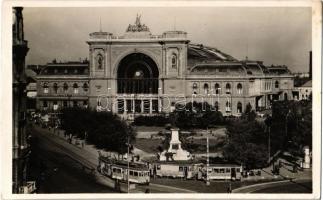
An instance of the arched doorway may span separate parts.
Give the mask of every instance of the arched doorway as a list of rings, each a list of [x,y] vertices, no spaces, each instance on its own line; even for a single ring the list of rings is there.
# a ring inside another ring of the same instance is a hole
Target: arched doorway
[[[118,103],[117,110],[119,114],[132,113],[150,114],[158,112],[158,96],[157,98],[159,83],[159,73],[157,65],[152,58],[142,53],[132,53],[123,58],[120,62],[118,66],[117,77],[117,93],[122,95],[117,98]],[[150,94],[143,97],[136,98],[136,95],[132,96],[132,94]]]
[[[132,53],[123,58],[120,62],[118,67],[117,78],[118,80],[117,85],[117,89],[118,93],[135,94],[158,94],[158,79],[159,75],[158,68],[155,62],[148,56],[144,54],[140,53]]]
[[[287,93],[284,93],[284,100],[287,101],[288,99],[288,97]]]

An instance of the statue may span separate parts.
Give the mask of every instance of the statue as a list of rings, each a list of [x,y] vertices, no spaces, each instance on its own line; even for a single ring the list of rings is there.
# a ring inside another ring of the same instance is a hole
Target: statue
[[[135,24],[133,25],[129,24],[127,29],[126,32],[145,32],[149,31],[149,29],[145,24],[141,24],[141,15],[136,14],[138,15],[136,17]]]

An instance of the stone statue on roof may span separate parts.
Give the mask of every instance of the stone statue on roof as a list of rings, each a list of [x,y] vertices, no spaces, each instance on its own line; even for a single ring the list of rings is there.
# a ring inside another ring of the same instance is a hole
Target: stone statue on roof
[[[145,24],[141,24],[141,15],[136,14],[138,15],[136,17],[135,24],[133,25],[129,24],[127,30],[125,31],[130,32],[148,32],[149,30],[149,29]]]

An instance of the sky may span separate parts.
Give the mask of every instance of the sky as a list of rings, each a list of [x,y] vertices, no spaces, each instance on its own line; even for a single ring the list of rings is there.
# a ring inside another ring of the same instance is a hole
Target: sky
[[[188,32],[188,39],[193,43],[199,43],[216,48],[238,59],[246,59],[264,61],[264,65],[286,65],[294,72],[308,72],[309,58],[309,52],[311,48],[311,8],[287,7],[289,8],[269,7],[265,8],[255,7],[251,8],[241,7],[158,7],[146,8],[126,7],[84,8],[36,8],[26,7],[23,11],[24,19],[25,39],[28,40],[29,51],[26,58],[26,64],[44,64],[51,61],[55,58],[62,61],[74,61],[88,57],[88,46],[86,41],[89,37],[89,33],[100,30],[100,18],[102,30],[120,36],[124,34],[129,24],[134,24],[137,13],[142,15],[141,22],[147,25],[153,35],[161,35],[164,31],[175,30],[180,30]]]

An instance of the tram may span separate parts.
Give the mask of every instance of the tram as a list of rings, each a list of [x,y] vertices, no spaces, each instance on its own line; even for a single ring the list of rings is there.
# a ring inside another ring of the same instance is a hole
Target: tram
[[[154,174],[158,176],[159,177],[166,177],[179,178],[192,179],[196,177],[197,175],[198,170],[203,164],[201,163],[189,161],[161,161],[154,163]]]
[[[141,163],[129,162],[129,168],[128,166],[128,162],[126,161],[119,160],[113,159],[100,155],[99,158],[99,163],[97,169],[100,173],[111,178],[115,180],[118,180],[122,182],[127,182],[128,180],[128,168],[129,170],[129,182],[132,183],[149,185],[150,179],[150,173],[147,165]]]
[[[210,180],[241,180],[242,174],[241,176],[242,171],[242,167],[241,165],[229,164],[210,164],[208,168],[205,165],[202,169],[202,179],[206,179],[207,175],[209,179]],[[208,170],[208,172],[205,171]]]

